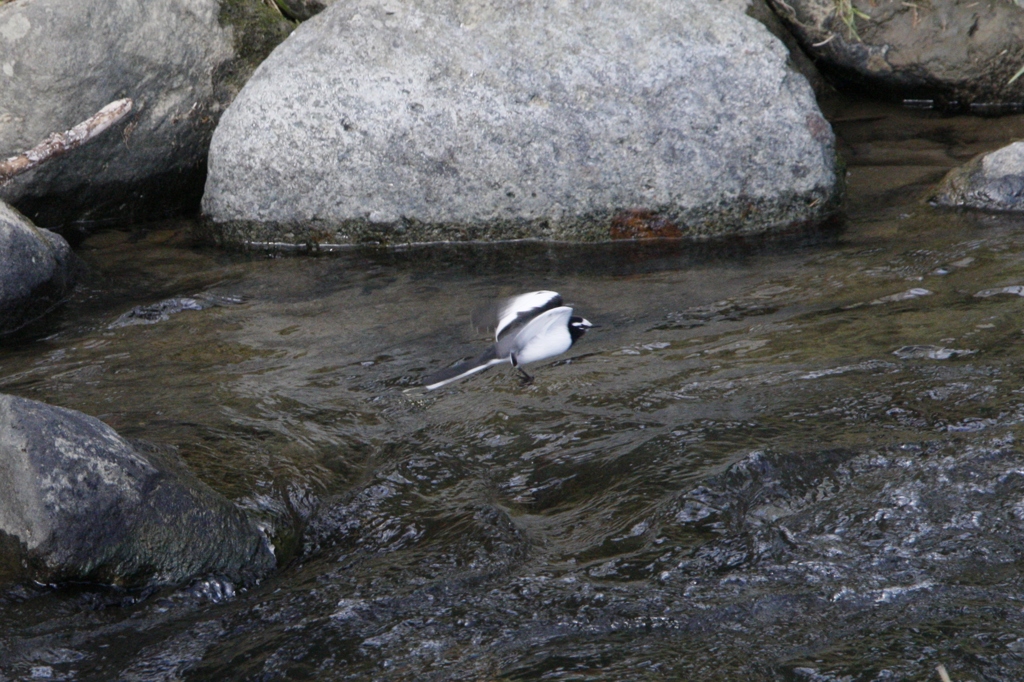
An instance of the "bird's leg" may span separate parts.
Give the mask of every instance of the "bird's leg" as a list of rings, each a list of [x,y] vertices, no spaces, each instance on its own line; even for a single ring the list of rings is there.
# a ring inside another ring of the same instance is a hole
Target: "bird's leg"
[[[522,384],[525,385],[532,383],[533,377],[528,374],[519,364],[515,354],[511,354],[510,359],[512,364],[518,371],[521,375]]]

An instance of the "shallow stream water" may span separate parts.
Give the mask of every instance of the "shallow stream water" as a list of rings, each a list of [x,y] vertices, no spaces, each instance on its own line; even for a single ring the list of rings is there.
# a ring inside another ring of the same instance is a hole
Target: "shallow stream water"
[[[200,478],[272,527],[282,566],[274,576],[247,590],[211,577],[186,587],[134,592],[83,586],[21,585],[0,590],[0,679],[143,680],[927,680],[941,662],[956,682],[1024,678],[1024,218],[935,211],[920,199],[948,168],[1024,135],[1024,118],[948,118],[873,104],[840,101],[830,113],[849,167],[848,221],[840,234],[771,244],[456,248],[346,253],[312,259],[224,253],[190,245],[187,222],[93,235],[78,251],[90,269],[75,298],[46,326],[0,349],[0,391],[72,408],[101,418],[127,437],[172,444]],[[429,394],[414,390],[421,377],[487,346],[468,325],[472,310],[490,298],[538,289],[558,290],[583,316],[600,325],[561,358],[533,366],[530,386],[501,367]]]

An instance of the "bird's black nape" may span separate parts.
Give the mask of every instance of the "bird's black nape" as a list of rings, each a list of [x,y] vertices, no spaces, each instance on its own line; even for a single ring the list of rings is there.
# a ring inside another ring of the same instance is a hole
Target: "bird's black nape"
[[[572,342],[573,343],[579,340],[592,325],[588,321],[581,317],[577,316],[570,317],[568,328]]]

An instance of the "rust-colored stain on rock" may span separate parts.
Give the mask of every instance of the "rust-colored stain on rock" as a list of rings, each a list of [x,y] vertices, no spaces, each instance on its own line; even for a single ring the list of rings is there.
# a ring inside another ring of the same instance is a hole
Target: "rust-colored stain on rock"
[[[610,237],[614,240],[635,240],[680,238],[683,234],[676,224],[654,212],[644,209],[635,209],[620,213],[612,219],[610,229]]]

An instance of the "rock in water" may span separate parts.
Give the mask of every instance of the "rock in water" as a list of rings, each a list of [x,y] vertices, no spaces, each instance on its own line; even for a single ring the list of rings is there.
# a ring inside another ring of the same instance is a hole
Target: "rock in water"
[[[362,243],[394,244],[441,241],[534,239],[590,242],[621,238],[700,237],[764,233],[825,219],[835,212],[841,192],[831,128],[821,116],[806,80],[787,67],[787,51],[763,26],[731,5],[687,0],[598,0],[586,3],[533,0],[511,3],[501,0],[372,0],[336,3],[298,28],[257,70],[219,123],[211,145],[202,234],[222,244],[288,247]]]
[[[977,156],[965,165],[950,171],[940,184],[931,200],[934,205],[969,208],[997,212],[1024,212],[1024,142],[1016,142],[998,150]]]
[[[66,241],[55,233],[36,227],[23,216],[0,200],[0,336],[14,332],[42,316],[66,298],[73,289],[77,271],[77,260]]]
[[[228,501],[190,474],[172,452],[163,452],[156,447],[129,443],[103,422],[80,413],[0,393],[0,581],[32,579],[40,582],[91,581],[125,585],[179,583],[200,575],[215,573],[234,581],[250,581],[266,575],[276,563],[265,538],[252,521]]]
[[[1024,3],[1012,0],[973,3],[956,0],[931,0],[925,3],[851,0],[845,4],[849,23],[843,20],[843,4],[835,0],[768,0],[821,69],[868,87],[874,94],[886,94],[898,99],[917,99],[920,106],[988,114],[1019,112],[1024,108],[1024,79],[1012,77],[1024,64]]]
[[[112,2],[108,0],[35,0],[0,4],[0,159],[30,149],[52,133],[70,129],[110,102],[127,96],[134,100],[134,110],[126,120],[83,147],[18,177],[0,190],[0,196],[41,226],[62,230],[65,235],[99,223],[128,224],[197,210],[201,195],[208,145],[217,119],[257,63],[289,32],[291,24],[260,0],[147,0],[143,2]]]

